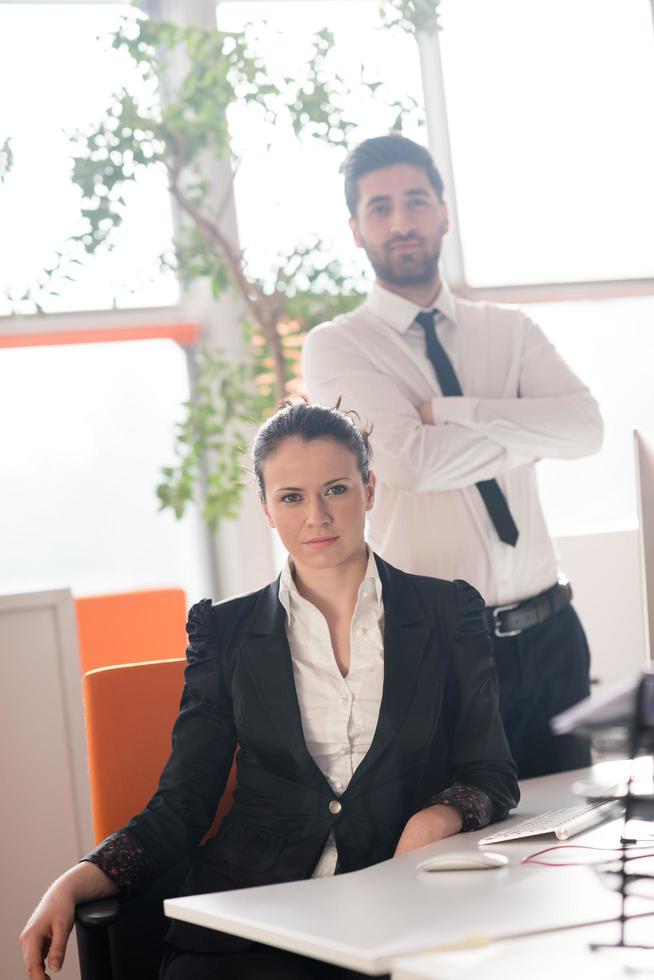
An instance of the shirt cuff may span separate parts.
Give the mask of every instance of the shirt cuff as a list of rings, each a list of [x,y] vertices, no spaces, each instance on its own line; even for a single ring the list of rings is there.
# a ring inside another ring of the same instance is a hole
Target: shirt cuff
[[[454,785],[440,792],[434,796],[426,803],[425,808],[439,804],[456,806],[461,812],[463,820],[461,832],[480,830],[491,822],[493,810],[493,804],[486,792],[477,787],[455,783]]]
[[[479,402],[478,398],[462,396],[444,396],[446,397],[435,398],[431,401],[434,424],[446,422],[459,424],[464,427],[472,429],[476,428],[475,413]]]
[[[154,863],[140,844],[132,837],[122,831],[113,834],[108,837],[92,851],[80,860],[96,864],[118,888],[121,899],[130,896],[150,877],[154,868]]]

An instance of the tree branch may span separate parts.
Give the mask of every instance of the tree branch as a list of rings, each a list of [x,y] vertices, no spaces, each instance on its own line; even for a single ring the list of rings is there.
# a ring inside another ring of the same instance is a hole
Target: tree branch
[[[224,259],[231,279],[245,305],[247,313],[264,335],[272,356],[275,379],[275,388],[277,399],[285,398],[287,375],[281,339],[277,330],[277,324],[284,308],[284,297],[277,292],[267,295],[254,283],[247,278],[243,269],[241,253],[237,253],[229,239],[221,229],[204,215],[200,210],[181,190],[178,183],[171,175],[169,191],[181,210],[185,212],[209,244],[216,248]]]

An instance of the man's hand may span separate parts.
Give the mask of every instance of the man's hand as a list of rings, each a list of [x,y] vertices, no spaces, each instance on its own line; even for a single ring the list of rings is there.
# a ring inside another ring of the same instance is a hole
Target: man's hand
[[[407,823],[403,831],[395,851],[395,856],[399,856],[458,833],[462,829],[463,821],[460,809],[455,806],[443,804],[437,804],[414,814]]]
[[[418,406],[418,411],[423,424],[428,425],[433,425],[434,421],[432,403],[431,401],[427,401]]]

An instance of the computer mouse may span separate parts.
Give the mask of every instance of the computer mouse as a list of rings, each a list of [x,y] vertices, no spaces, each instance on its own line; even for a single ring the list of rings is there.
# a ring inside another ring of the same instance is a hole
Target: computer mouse
[[[497,853],[485,851],[462,851],[437,854],[419,864],[418,869],[424,871],[449,871],[489,869],[502,867],[507,865],[509,860],[507,856]]]

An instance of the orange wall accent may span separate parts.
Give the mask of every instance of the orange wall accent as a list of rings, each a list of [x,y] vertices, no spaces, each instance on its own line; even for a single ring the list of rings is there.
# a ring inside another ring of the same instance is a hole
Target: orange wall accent
[[[188,323],[156,326],[97,328],[51,332],[28,332],[4,336],[0,335],[0,348],[43,346],[122,341],[169,338],[175,340],[181,345],[187,347],[194,345],[199,339],[201,328],[199,324]]]

